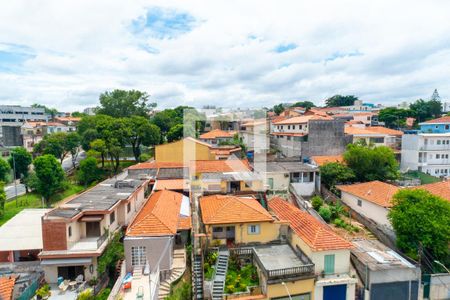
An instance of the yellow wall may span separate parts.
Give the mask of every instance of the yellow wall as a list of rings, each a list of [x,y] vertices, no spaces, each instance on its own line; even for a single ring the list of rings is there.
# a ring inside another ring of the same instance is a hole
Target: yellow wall
[[[275,240],[279,238],[280,226],[282,226],[282,223],[274,222],[257,222],[253,223],[230,224],[216,225],[205,225],[206,229],[211,242],[213,241],[212,236],[212,227],[218,227],[235,226],[235,243],[240,244],[250,243],[254,242],[267,243]],[[260,230],[259,234],[248,234],[248,225],[260,224]],[[221,243],[222,244],[226,243],[226,239],[220,239]]]
[[[210,149],[211,148],[207,146],[189,139],[185,139],[167,144],[157,145],[155,148],[155,160],[159,162],[178,162],[182,163],[185,161],[187,162],[195,160],[215,160],[215,155],[211,153]]]
[[[286,282],[286,286],[282,285],[281,283],[275,284],[271,284],[267,286],[267,299],[278,297],[288,297],[288,292],[287,294],[286,287],[289,292],[291,296],[299,294],[311,293],[311,299],[314,299],[314,286],[315,278],[307,279],[290,282]]]
[[[203,180],[202,175],[201,173],[196,173],[195,176],[199,179],[194,179],[194,177],[191,178],[191,187],[192,187],[206,191],[213,191],[212,188],[214,186],[220,185],[220,191],[215,191],[217,192],[224,193],[228,193],[228,185],[227,181],[214,182],[205,180]],[[251,182],[251,186],[247,187],[245,181],[240,181],[240,191],[250,192],[253,191],[262,191],[263,189],[263,182],[260,180],[254,180],[252,181]],[[211,188],[208,187],[211,186]]]

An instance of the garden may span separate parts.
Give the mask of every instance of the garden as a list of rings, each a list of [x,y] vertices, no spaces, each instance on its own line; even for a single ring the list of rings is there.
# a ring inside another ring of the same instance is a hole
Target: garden
[[[226,273],[225,292],[227,294],[231,294],[244,292],[248,292],[249,288],[259,286],[259,280],[256,267],[252,264],[251,260],[242,258],[236,255],[230,255],[227,274]]]
[[[218,252],[214,251],[212,251],[208,253],[204,262],[204,274],[205,280],[210,280],[213,278],[215,269],[215,265],[218,257]]]

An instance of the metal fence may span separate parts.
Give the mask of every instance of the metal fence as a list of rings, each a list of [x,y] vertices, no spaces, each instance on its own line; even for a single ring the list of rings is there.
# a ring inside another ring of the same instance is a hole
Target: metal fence
[[[36,292],[39,287],[39,284],[43,277],[42,274],[41,276],[35,277],[31,282],[31,284],[26,287],[17,298],[17,300],[29,300],[33,298]]]

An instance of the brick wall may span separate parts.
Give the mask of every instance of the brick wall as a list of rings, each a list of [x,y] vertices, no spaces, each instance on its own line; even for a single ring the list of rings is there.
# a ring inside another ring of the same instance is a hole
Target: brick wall
[[[43,244],[43,251],[62,250],[67,250],[66,224],[63,222],[52,222],[43,220],[42,226]]]

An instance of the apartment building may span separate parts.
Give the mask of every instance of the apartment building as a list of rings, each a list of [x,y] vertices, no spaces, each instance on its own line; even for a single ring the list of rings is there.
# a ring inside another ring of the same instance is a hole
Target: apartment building
[[[289,222],[289,228],[287,236],[290,245],[295,249],[297,249],[310,258],[314,268],[314,273],[316,277],[314,295],[314,299],[319,300],[344,299],[351,300],[355,299],[355,288],[357,280],[352,275],[350,260],[350,252],[353,247],[352,244],[333,232],[327,225],[323,224],[307,213],[299,209],[282,198],[274,197],[269,202],[269,209],[281,220],[285,220]]]
[[[112,235],[123,227],[130,224],[145,202],[149,179],[131,176],[125,171],[116,177],[104,181],[92,188],[70,199],[58,207],[45,214],[42,219],[42,229],[43,249],[39,256],[41,260],[41,264],[45,272],[45,278],[48,283],[56,283],[59,277],[72,280],[81,274],[87,280],[103,275],[97,273],[97,259],[104,251]]]
[[[420,131],[416,132],[411,132],[402,136],[402,148],[401,171],[416,170],[438,177],[450,177],[450,116],[446,116],[440,118],[420,123]]]

